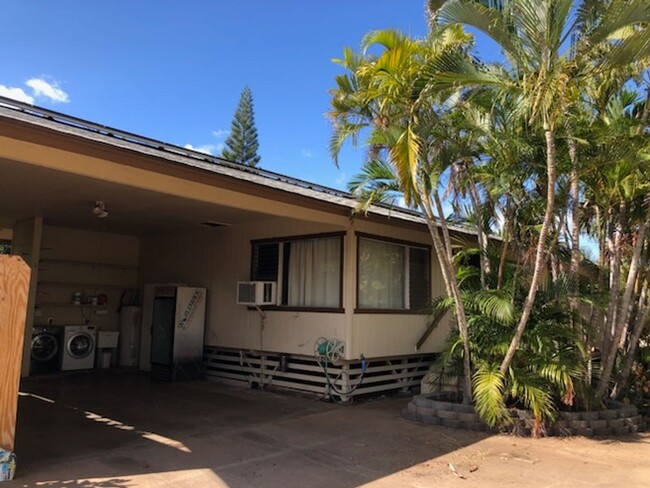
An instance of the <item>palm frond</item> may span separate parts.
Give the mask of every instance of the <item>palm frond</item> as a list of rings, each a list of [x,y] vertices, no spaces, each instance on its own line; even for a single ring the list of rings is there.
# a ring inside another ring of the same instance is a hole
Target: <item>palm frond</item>
[[[462,292],[463,300],[467,306],[501,324],[509,325],[513,323],[516,317],[515,305],[512,300],[512,298],[506,291],[485,289],[474,292]]]
[[[499,370],[498,364],[494,364],[482,363],[477,369],[473,377],[473,382],[475,405],[476,411],[484,422],[491,427],[502,426],[508,424],[511,420],[504,403],[505,384],[504,377]]]
[[[588,33],[587,37],[589,45],[594,46],[606,41],[611,35],[623,28],[631,25],[642,24],[650,24],[650,4],[645,0],[613,0],[610,2],[602,2],[609,4],[599,11],[599,20],[593,29]]]
[[[525,407],[533,412],[535,418],[536,424],[547,421],[555,420],[555,408],[551,394],[540,377],[527,371],[511,369],[510,371],[511,381],[510,394],[515,397],[521,399]]]
[[[640,60],[650,58],[650,28],[646,28],[634,32],[617,42],[609,51],[605,59],[599,67],[599,71],[608,71],[614,68],[627,65]]]
[[[502,9],[495,5],[491,5],[487,2],[480,2],[469,0],[452,0],[446,2],[442,7],[437,9],[437,19],[440,23],[447,24],[457,23],[471,26],[482,32],[496,41],[512,59],[519,59],[523,53],[521,47],[517,42],[517,38],[513,34],[513,28]]]
[[[359,203],[358,211],[366,211],[373,204],[380,203],[392,205],[396,204],[401,194],[400,187],[392,168],[386,161],[378,159],[373,159],[368,161],[363,165],[361,173],[354,176],[348,183],[348,190],[356,196]]]

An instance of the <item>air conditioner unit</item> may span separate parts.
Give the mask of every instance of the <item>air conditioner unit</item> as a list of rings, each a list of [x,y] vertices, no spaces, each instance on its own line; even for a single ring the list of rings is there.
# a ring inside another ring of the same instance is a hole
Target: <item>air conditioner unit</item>
[[[264,281],[250,281],[248,282],[238,282],[237,287],[237,304],[242,305],[256,306],[265,305],[276,305],[276,282]]]

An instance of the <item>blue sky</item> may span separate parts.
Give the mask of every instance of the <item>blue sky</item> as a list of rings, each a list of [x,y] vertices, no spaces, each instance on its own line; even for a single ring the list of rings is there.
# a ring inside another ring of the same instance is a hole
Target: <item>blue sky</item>
[[[326,147],[332,130],[325,116],[329,106],[328,91],[340,70],[332,61],[346,45],[357,49],[362,35],[373,29],[396,28],[416,36],[425,34],[424,0],[331,0],[325,1],[289,0],[267,1],[150,0],[72,1],[0,0],[4,20],[0,35],[0,94],[26,98],[35,104],[106,125],[183,146],[188,145],[218,154],[225,138],[242,89],[247,85],[252,88],[263,168],[344,190],[347,180],[358,171],[364,152],[345,149],[338,170],[330,158]],[[488,46],[481,49],[490,57]]]

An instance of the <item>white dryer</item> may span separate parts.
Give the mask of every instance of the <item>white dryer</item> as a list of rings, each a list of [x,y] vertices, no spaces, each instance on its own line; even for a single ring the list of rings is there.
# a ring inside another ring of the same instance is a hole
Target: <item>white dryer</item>
[[[72,325],[64,327],[63,342],[63,351],[61,365],[61,370],[73,370],[92,369],[94,365],[95,352],[96,346],[96,327],[88,325]]]

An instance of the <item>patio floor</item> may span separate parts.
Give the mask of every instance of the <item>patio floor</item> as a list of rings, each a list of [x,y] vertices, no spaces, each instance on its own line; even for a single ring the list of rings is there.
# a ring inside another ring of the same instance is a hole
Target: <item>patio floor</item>
[[[407,398],[385,398],[344,407],[290,394],[255,390],[200,381],[185,383],[153,383],[146,374],[95,372],[24,380],[21,389],[16,447],[19,462],[16,480],[5,486],[46,487],[212,486],[217,487],[354,487],[368,484],[379,487],[412,486],[476,486],[457,476],[448,466],[452,463],[460,475],[484,486],[619,486],[647,486],[650,437],[641,435],[614,442],[583,439],[517,439],[415,424],[401,419],[398,412],[407,404]]]

